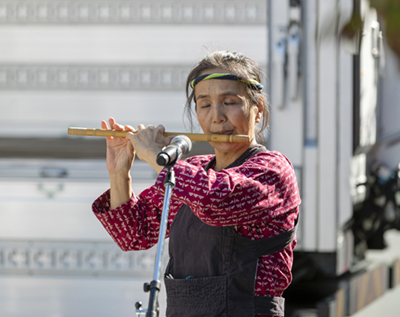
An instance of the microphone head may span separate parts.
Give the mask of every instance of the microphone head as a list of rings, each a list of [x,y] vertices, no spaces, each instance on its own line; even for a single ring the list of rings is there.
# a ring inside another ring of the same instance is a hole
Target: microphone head
[[[169,160],[169,156],[167,154],[163,153],[159,153],[156,159],[157,164],[161,166],[164,166],[168,164]]]
[[[190,152],[192,148],[192,143],[190,139],[187,136],[183,135],[180,135],[176,136],[172,139],[171,144],[181,144],[182,146],[182,150],[183,154]]]
[[[191,150],[192,146],[191,140],[186,136],[182,135],[178,135],[172,139],[171,144],[163,148],[161,152],[157,156],[156,161],[158,165],[162,166],[166,166],[171,164],[173,165],[183,154],[187,153]]]

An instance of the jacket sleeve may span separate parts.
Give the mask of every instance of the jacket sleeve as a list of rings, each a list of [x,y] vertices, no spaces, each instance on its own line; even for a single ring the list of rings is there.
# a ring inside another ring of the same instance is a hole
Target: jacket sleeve
[[[110,191],[108,190],[94,201],[92,205],[92,209],[95,215],[119,247],[124,251],[149,249],[157,243],[158,239],[164,196],[164,189],[160,190],[160,186],[154,185],[144,190],[138,198],[134,193],[130,200],[114,209],[110,210]],[[167,230],[167,238],[169,235],[169,228],[175,216],[181,205],[180,201],[171,201],[169,215]]]

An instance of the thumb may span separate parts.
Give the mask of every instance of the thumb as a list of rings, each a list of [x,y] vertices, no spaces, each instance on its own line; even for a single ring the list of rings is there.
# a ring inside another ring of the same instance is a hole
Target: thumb
[[[172,140],[175,136],[169,136],[165,138],[165,142],[169,145],[170,144]]]

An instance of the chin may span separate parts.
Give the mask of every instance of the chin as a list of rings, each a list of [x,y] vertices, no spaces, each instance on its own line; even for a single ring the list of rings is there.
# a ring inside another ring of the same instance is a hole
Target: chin
[[[247,143],[238,143],[220,142],[210,142],[210,144],[214,149],[215,151],[224,152],[228,152],[238,150],[238,149],[246,147]]]

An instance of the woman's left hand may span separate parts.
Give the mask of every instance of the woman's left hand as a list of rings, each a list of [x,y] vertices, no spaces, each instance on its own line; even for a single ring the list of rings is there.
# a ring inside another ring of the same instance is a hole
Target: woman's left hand
[[[128,133],[126,137],[128,139],[131,141],[137,155],[142,161],[146,161],[157,173],[160,173],[163,167],[157,164],[156,160],[158,153],[160,153],[163,147],[169,144],[173,138],[173,136],[170,136],[164,139],[163,134],[165,130],[164,126],[160,125],[156,127],[150,125],[145,128],[142,124],[137,127],[137,133]]]

